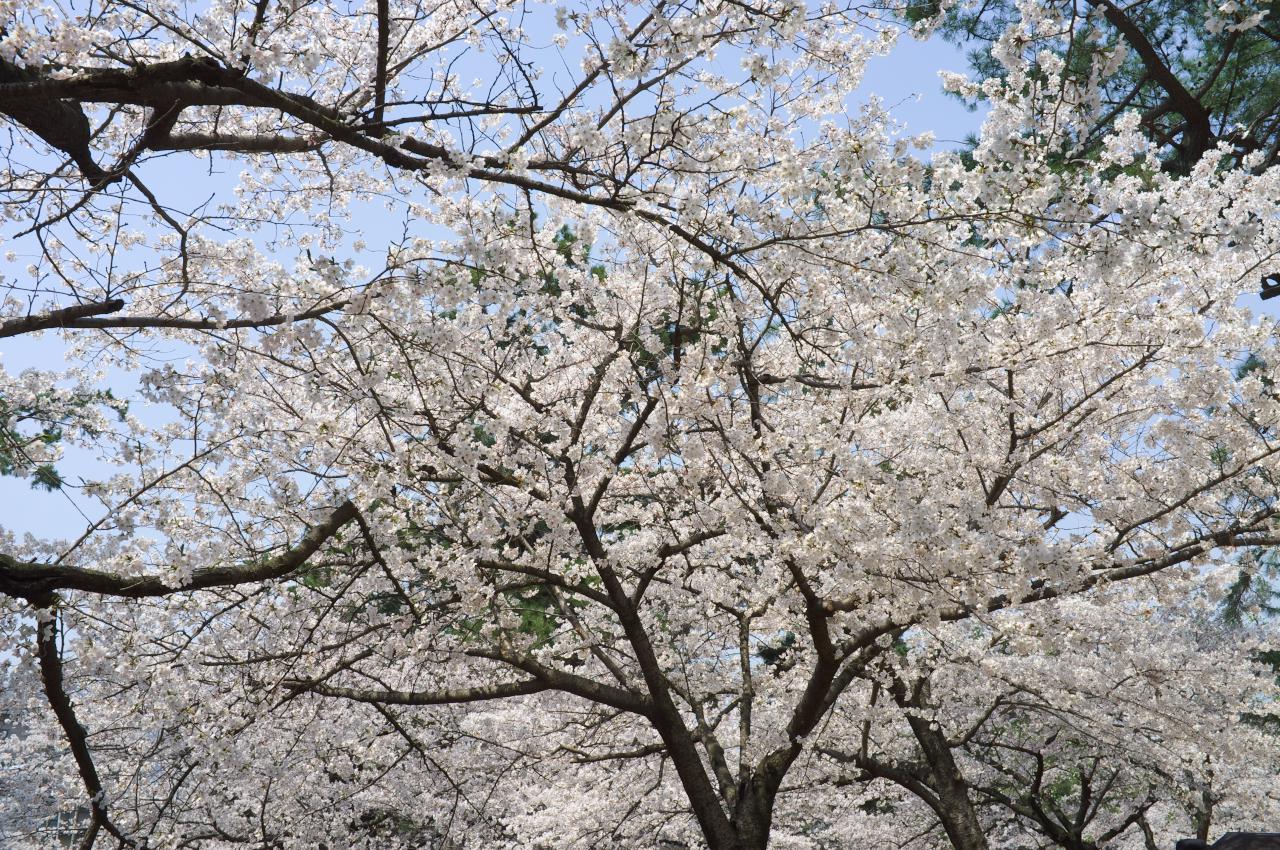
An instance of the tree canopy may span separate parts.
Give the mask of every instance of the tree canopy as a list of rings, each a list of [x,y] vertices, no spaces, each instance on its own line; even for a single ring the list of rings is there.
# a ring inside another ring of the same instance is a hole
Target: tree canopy
[[[1176,836],[1263,825],[1278,815],[1268,584],[1280,495],[1275,319],[1255,310],[1259,277],[1280,265],[1280,187],[1264,68],[1244,60],[1267,48],[1271,22],[1232,4],[1192,19],[1191,5],[1027,4],[972,13],[896,5],[586,1],[580,4],[230,1],[199,5],[105,0],[88,6],[0,6],[0,112],[8,118],[0,221],[6,244],[0,336],[54,346],[67,368],[0,372],[0,471],[67,494],[84,520],[47,539],[0,528],[0,833],[6,846],[193,848],[839,848],[872,844],[951,848],[1165,846]],[[931,139],[905,137],[879,104],[849,108],[867,64],[915,23],[993,38],[981,76],[943,75],[948,90],[990,106],[972,149],[928,154]],[[1220,121],[1206,134],[1123,22],[1211,33],[1164,62]],[[97,455],[111,472],[89,478],[60,460],[64,447]]]

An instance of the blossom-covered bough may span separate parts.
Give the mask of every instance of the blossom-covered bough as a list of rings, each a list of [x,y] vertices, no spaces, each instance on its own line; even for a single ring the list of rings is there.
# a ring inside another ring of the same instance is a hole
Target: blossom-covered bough
[[[1214,642],[1217,567],[1276,544],[1275,322],[1249,308],[1259,278],[1280,263],[1280,176],[1256,153],[1209,148],[1182,174],[1172,174],[1132,113],[1092,144],[1111,61],[1068,70],[1053,48],[1105,20],[1028,4],[994,49],[1002,77],[946,85],[992,104],[976,148],[922,159],[876,104],[847,113],[866,60],[892,46],[899,9],[788,3],[588,3],[581,6],[259,3],[105,4],[76,9],[1,7],[0,109],[12,122],[2,209],[11,252],[0,335],[18,339],[60,328],[73,369],[2,375],[4,470],[65,490],[90,518],[58,540],[3,533],[0,562],[8,733],[0,808],[6,846],[261,847],[836,847],[888,841],[976,850],[1031,841],[1087,850],[1124,840],[1155,845],[1226,810],[1236,826],[1276,812],[1266,725],[1236,722],[1244,711],[1263,717],[1274,687],[1251,663],[1260,630]],[[159,413],[138,419],[101,391],[104,364],[129,372]],[[118,467],[114,474],[74,484],[55,451],[81,442]]]

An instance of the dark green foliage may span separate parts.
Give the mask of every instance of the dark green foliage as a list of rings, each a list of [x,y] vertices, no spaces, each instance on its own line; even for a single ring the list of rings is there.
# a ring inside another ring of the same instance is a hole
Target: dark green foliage
[[[793,662],[789,663],[788,655],[794,648],[796,644],[796,634],[790,631],[784,631],[771,641],[761,641],[756,648],[756,654],[767,667],[773,668],[775,672],[782,672],[789,668]]]
[[[1280,613],[1280,592],[1274,582],[1280,571],[1280,559],[1272,550],[1255,550],[1226,593],[1219,609],[1223,622],[1234,629],[1244,627],[1248,622],[1275,617]],[[1280,713],[1273,711],[1255,711],[1242,714],[1242,722],[1264,729],[1273,734],[1280,734]],[[1255,653],[1254,661],[1269,668],[1272,676],[1280,677],[1280,649],[1270,649]]]
[[[550,640],[560,625],[561,620],[554,595],[547,586],[539,586],[532,590],[521,592],[511,592],[508,596],[509,601],[519,611],[520,621],[518,631],[535,637],[538,643],[544,643]]]
[[[896,810],[896,806],[890,799],[876,797],[864,801],[859,807],[862,811],[868,814],[891,814]]]
[[[1061,1],[1051,3],[1071,32],[1054,44],[1045,44],[1065,60],[1068,73],[1084,79],[1098,66],[1102,53],[1121,43],[1128,49],[1119,71],[1104,83],[1102,117],[1078,144],[1086,156],[1097,151],[1116,118],[1128,110],[1137,111],[1147,135],[1161,146],[1165,169],[1182,174],[1219,141],[1226,141],[1234,151],[1230,160],[1255,150],[1263,155],[1262,168],[1280,161],[1280,0],[1246,3],[1225,19],[1209,23],[1210,6],[1199,0],[1155,0],[1140,4]],[[1013,0],[984,0],[975,4],[960,4],[941,16],[938,30],[945,38],[968,48],[972,69],[981,76],[1001,76],[1002,69],[991,53],[991,46],[1018,14]],[[909,5],[904,17],[912,24],[937,18],[940,6],[932,0],[920,0]],[[1260,25],[1232,30],[1254,11],[1267,12]]]
[[[127,403],[115,398],[109,390],[68,394],[51,389],[45,393],[40,393],[29,403],[17,404],[0,396],[0,475],[30,478],[32,488],[58,490],[63,484],[63,479],[55,465],[36,459],[35,449],[54,446],[62,442],[67,428],[74,427],[93,437],[98,435],[84,423],[94,407],[105,406],[123,418],[127,411]]]
[[[1242,719],[1244,723],[1260,728],[1273,735],[1280,735],[1280,714],[1275,711],[1244,712]],[[1257,663],[1269,666],[1272,675],[1280,679],[1280,650],[1267,650],[1257,653],[1254,659]]]
[[[53,491],[62,487],[63,480],[60,474],[53,465],[48,463],[36,466],[31,472],[31,486],[35,489],[44,489],[48,491]]]
[[[1280,568],[1276,553],[1269,550],[1259,550],[1254,553],[1254,557],[1242,567],[1236,579],[1226,593],[1220,607],[1221,619],[1232,628],[1243,626],[1248,619],[1272,617],[1280,613],[1280,591],[1276,588],[1274,581]]]
[[[1267,374],[1268,363],[1254,353],[1250,352],[1235,369],[1235,376],[1237,380],[1241,380],[1251,375],[1257,374],[1261,381],[1269,387],[1275,383]]]
[[[492,433],[479,424],[473,427],[473,435],[477,441],[486,447],[493,447],[496,443],[496,439]]]

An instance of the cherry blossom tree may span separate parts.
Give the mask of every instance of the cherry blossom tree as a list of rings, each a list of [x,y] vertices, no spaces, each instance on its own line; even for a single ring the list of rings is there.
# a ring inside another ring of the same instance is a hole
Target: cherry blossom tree
[[[871,707],[852,706],[842,747],[831,734],[819,750],[844,768],[833,781],[847,780],[851,771],[908,789],[937,812],[938,829],[945,830],[953,847],[985,847],[1033,843],[1059,847],[1164,846],[1158,835],[1219,832],[1224,826],[1263,828],[1274,815],[1274,744],[1267,733],[1241,721],[1241,713],[1269,692],[1257,682],[1256,646],[1184,608],[1156,611],[1150,601],[1130,594],[1125,601],[1073,600],[1036,609],[1033,616],[989,620],[980,627],[919,631],[901,645],[863,700]],[[1117,630],[1114,618],[1127,607],[1132,620]],[[835,723],[846,709],[837,707]]]
[[[1117,840],[1158,847],[1208,809],[1267,817],[1273,738],[1237,719],[1274,696],[1274,682],[1250,662],[1255,640],[1215,647],[1203,614],[1227,588],[1211,571],[1277,541],[1276,324],[1250,308],[1259,277],[1280,263],[1280,173],[1255,152],[1210,146],[1180,174],[1161,167],[1168,152],[1127,112],[1093,138],[1119,55],[1067,69],[1058,10],[1026,3],[991,50],[1000,75],[946,86],[992,104],[977,147],[962,156],[901,135],[879,105],[849,108],[868,58],[892,48],[904,8],[790,2],[517,4],[108,3],[80,8],[1,6],[0,109],[10,121],[2,219],[11,248],[0,336],[59,333],[72,368],[2,375],[4,469],[63,489],[85,506],[86,522],[57,539],[0,537],[6,764],[5,841],[40,848],[64,835],[81,847],[840,847],[872,838],[969,849],[1037,843],[1089,850]],[[113,474],[77,483],[57,458],[59,445],[84,445],[115,466]],[[104,394],[105,366],[133,376],[150,418]]]

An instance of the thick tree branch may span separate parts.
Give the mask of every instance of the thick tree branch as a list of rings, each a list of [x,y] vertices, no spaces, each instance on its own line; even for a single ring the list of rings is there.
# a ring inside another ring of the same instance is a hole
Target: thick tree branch
[[[388,76],[388,67],[390,31],[390,23],[389,0],[377,0],[377,45],[374,87],[374,122],[380,125],[384,122]]]
[[[348,116],[307,96],[276,90],[207,58],[189,57],[174,61],[138,65],[129,69],[93,69],[62,80],[33,74],[14,82],[0,78],[0,113],[21,109],[23,104],[59,102],[130,104],[147,106],[167,114],[178,104],[185,106],[234,106],[275,109],[325,134],[329,138],[372,154],[393,168],[414,171],[435,171],[441,163],[468,178],[519,188],[617,212],[630,212],[665,229],[745,279],[750,279],[748,268],[689,229],[650,209],[638,209],[634,201],[618,195],[618,187],[604,195],[508,171],[506,159],[494,156],[472,157],[450,151],[436,144],[400,136],[397,146],[369,133],[380,125],[357,126],[347,122]],[[196,134],[173,136],[160,132],[145,142],[158,148],[205,148],[261,152],[286,152],[315,149],[322,141],[258,136],[224,137]],[[530,161],[529,170],[574,171],[566,162]],[[87,165],[80,164],[86,175],[91,176]]]
[[[26,333],[30,333],[52,328],[69,327],[77,327],[76,323],[89,317],[116,312],[124,308],[124,301],[120,299],[112,299],[107,301],[86,303],[58,309],[43,313],[10,320],[0,323],[0,338],[10,337]]]
[[[216,150],[247,153],[299,153],[320,149],[322,142],[299,137],[268,134],[231,136],[227,135],[199,133],[162,134],[148,140],[147,147],[152,150]]]
[[[528,673],[548,688],[569,693],[599,704],[647,717],[652,715],[654,707],[650,700],[636,693],[582,676],[551,668],[527,655],[490,649],[473,649],[466,652],[471,656],[500,662]]]
[[[34,600],[60,590],[77,590],[109,596],[132,598],[154,597],[215,587],[230,586],[282,578],[297,570],[344,525],[356,517],[356,507],[350,502],[345,502],[330,513],[324,521],[310,529],[295,546],[278,555],[263,560],[196,570],[190,581],[180,586],[153,575],[130,576],[71,566],[20,561],[0,553],[0,592],[11,597]]]
[[[635,654],[648,694],[646,713],[666,747],[704,834],[718,846],[732,847],[738,836],[704,767],[693,737],[671,696],[670,687],[639,612],[614,569],[609,565],[607,553],[579,495],[571,497],[572,510],[570,516],[616,611],[621,626]],[[576,470],[566,457],[562,462],[570,492],[577,492]]]
[[[422,706],[469,703],[530,695],[546,691],[552,687],[546,681],[535,679],[521,682],[429,692],[386,690],[371,690],[332,686],[301,679],[285,679],[281,685],[290,691],[313,693],[319,695],[369,703]]]
[[[82,107],[71,99],[60,99],[56,97],[6,98],[0,93],[0,113],[21,124],[52,147],[67,154],[89,180],[99,182],[110,176],[97,165],[90,150],[91,128]],[[22,67],[0,57],[0,92],[16,87],[30,85],[41,79],[39,72]]]
[[[58,614],[56,610],[59,600],[53,594],[45,594],[35,603],[48,609],[37,629],[37,656],[46,697],[55,716],[64,733],[86,792],[89,796],[90,822],[79,846],[85,850],[92,847],[99,828],[104,828],[118,840],[121,846],[135,846],[135,842],[114,825],[109,818],[104,790],[88,745],[87,732],[77,717],[71,700],[65,688],[59,642]]]
[[[160,316],[118,316],[99,318],[102,314],[122,309],[125,304],[119,299],[99,304],[90,304],[56,310],[46,314],[11,320],[0,325],[0,338],[52,328],[71,329],[160,329],[219,330],[272,327],[317,318],[342,309],[351,302],[345,300],[337,301],[295,314],[279,314],[258,319],[190,319]]]
[[[1102,9],[1106,20],[1116,28],[1141,59],[1149,76],[1165,91],[1170,106],[1186,119],[1188,127],[1181,150],[1181,159],[1187,167],[1197,161],[1214,141],[1209,114],[1204,106],[1182,83],[1164,62],[1148,38],[1120,7],[1110,0],[1087,0],[1091,5]]]

